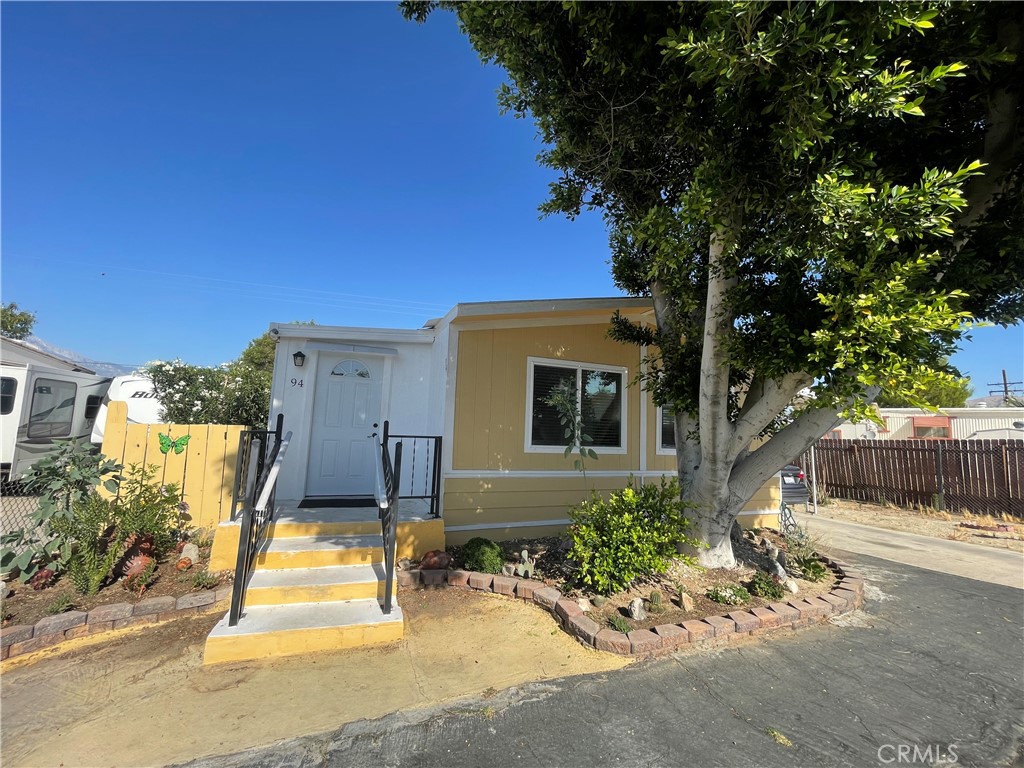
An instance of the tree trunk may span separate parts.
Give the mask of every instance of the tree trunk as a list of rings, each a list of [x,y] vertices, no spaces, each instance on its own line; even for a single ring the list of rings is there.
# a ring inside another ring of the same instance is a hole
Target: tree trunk
[[[743,503],[736,505],[729,495],[727,486],[718,485],[705,473],[699,471],[687,500],[697,505],[688,510],[686,516],[690,523],[687,535],[702,543],[699,547],[686,547],[686,553],[695,557],[699,565],[708,568],[734,568],[736,563],[732,548],[730,534],[733,523]]]

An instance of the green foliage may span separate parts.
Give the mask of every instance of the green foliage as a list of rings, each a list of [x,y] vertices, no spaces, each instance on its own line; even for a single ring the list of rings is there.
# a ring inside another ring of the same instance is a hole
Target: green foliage
[[[505,562],[501,548],[497,543],[482,537],[475,537],[465,544],[462,551],[463,561],[466,568],[473,571],[496,574],[500,573]]]
[[[568,557],[576,563],[576,581],[597,593],[605,595],[624,590],[637,579],[664,572],[677,556],[677,544],[696,544],[685,535],[688,523],[684,516],[686,504],[680,500],[678,484],[663,479],[660,485],[651,484],[634,487],[632,481],[624,490],[612,494],[606,502],[595,493],[590,500],[570,510],[572,547]]]
[[[153,363],[146,367],[146,374],[154,381],[154,389],[163,404],[162,418],[170,422],[179,423],[241,424],[252,427],[264,427],[268,421],[271,372],[240,361],[214,368],[189,365],[178,361]]]
[[[18,304],[11,302],[0,306],[0,332],[4,336],[17,340],[22,340],[31,334],[36,318],[35,314],[28,311],[20,310]]]
[[[802,572],[803,578],[809,581],[818,582],[827,578],[830,572],[828,568],[819,560],[815,557],[811,556],[795,557],[793,563]]]
[[[947,374],[927,378],[914,383],[913,389],[898,395],[890,395],[884,387],[875,402],[881,407],[912,407],[943,408],[964,407],[974,392],[969,378],[958,378]]]
[[[62,533],[73,514],[73,509],[92,495],[92,489],[101,484],[109,491],[116,490],[122,466],[98,454],[88,441],[65,441],[54,441],[55,451],[34,464],[25,477],[24,481],[28,489],[40,496],[38,507],[31,517],[31,525],[5,534],[0,540],[0,568],[6,570],[16,568],[20,571],[20,581],[28,581],[40,568],[49,567],[59,574],[66,568],[70,557],[72,540]]]
[[[152,482],[159,468],[155,464],[148,467],[132,464],[128,469],[121,484],[118,499],[114,506],[118,532],[124,542],[131,537],[152,537],[155,553],[159,556],[167,552],[178,539],[182,538],[184,530],[183,516],[187,509],[176,484],[158,485]]]
[[[146,589],[156,581],[156,577],[157,561],[151,557],[144,568],[138,573],[127,576],[123,579],[123,588],[128,591],[140,596],[144,593]]]
[[[192,577],[192,590],[205,590],[212,589],[218,586],[221,580],[219,576],[210,573],[204,570],[201,570],[194,573]]]
[[[728,585],[726,586],[715,586],[708,589],[706,593],[707,597],[715,602],[725,605],[735,606],[747,603],[750,599],[750,594],[747,589],[740,585]]]
[[[751,580],[747,587],[748,592],[753,595],[764,598],[774,600],[782,599],[786,593],[784,585],[773,575],[762,571],[758,571]]]
[[[650,594],[649,599],[649,610],[653,613],[657,614],[665,612],[665,606],[663,602],[663,598],[661,592],[657,590],[653,590]]]
[[[121,553],[122,540],[118,536],[114,523],[114,504],[96,494],[92,493],[75,503],[71,516],[54,521],[54,527],[59,536],[72,544],[71,553],[67,560],[67,575],[78,592],[84,595],[95,595],[111,572]]]
[[[647,349],[640,380],[658,402],[672,407],[679,421],[680,477],[686,492],[703,503],[699,516],[735,515],[771,472],[791,460],[834,424],[837,411],[860,422],[880,388],[893,397],[914,397],[921,382],[957,375],[946,362],[972,318],[1012,324],[1024,316],[1024,146],[1017,140],[1023,75],[1022,48],[1019,7],[1008,3],[501,3],[403,2],[405,16],[422,22],[436,6],[453,12],[480,58],[508,73],[498,97],[502,110],[535,121],[543,150],[538,160],[558,175],[541,210],[575,217],[588,208],[601,211],[609,227],[614,281],[629,295],[652,297],[656,323],[613,319],[612,337]],[[776,436],[750,449],[757,436]]]
[[[545,402],[556,409],[567,443],[564,453],[565,458],[569,457],[574,451],[578,453],[578,458],[574,460],[574,468],[586,475],[586,468],[585,463],[587,459],[598,460],[598,454],[586,444],[594,442],[592,437],[583,432],[583,421],[578,401],[578,395],[574,383],[562,382],[552,390]]]
[[[65,593],[55,598],[53,601],[46,606],[45,611],[48,615],[55,615],[66,612],[74,607],[74,602],[72,597]]]
[[[608,617],[608,623],[611,628],[619,632],[626,633],[632,631],[633,627],[625,617],[620,614],[616,613]]]

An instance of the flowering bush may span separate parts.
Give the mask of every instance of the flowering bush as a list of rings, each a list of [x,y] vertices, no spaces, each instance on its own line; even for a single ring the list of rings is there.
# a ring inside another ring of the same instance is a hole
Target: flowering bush
[[[175,423],[239,424],[261,428],[267,424],[270,398],[271,371],[259,369],[244,362],[237,362],[216,367],[205,367],[190,365],[177,360],[169,362],[157,361],[146,366],[146,374],[154,381],[154,388],[163,405],[162,419]]]

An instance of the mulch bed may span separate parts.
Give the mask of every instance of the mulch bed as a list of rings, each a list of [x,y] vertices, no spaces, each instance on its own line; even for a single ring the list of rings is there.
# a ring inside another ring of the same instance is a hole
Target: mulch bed
[[[508,565],[521,562],[520,554],[525,548],[537,561],[533,578],[556,588],[566,597],[587,598],[593,607],[586,614],[603,626],[612,627],[611,618],[618,615],[633,629],[650,629],[661,624],[676,624],[690,620],[697,620],[735,610],[747,610],[777,601],[752,595],[750,601],[738,606],[727,606],[709,599],[705,593],[714,586],[746,585],[757,571],[768,571],[770,560],[763,542],[770,541],[781,550],[787,550],[787,540],[776,531],[762,529],[755,532],[746,531],[742,540],[732,544],[738,567],[734,569],[706,569],[677,562],[665,574],[636,583],[628,590],[603,599],[575,585],[572,580],[574,566],[567,556],[572,544],[567,537],[550,537],[510,540],[499,542]],[[782,600],[810,598],[828,593],[837,583],[831,570],[825,579],[817,582],[791,576],[800,590],[796,595],[786,592]],[[627,607],[634,598],[642,598],[648,613],[647,619],[636,621],[629,618]],[[465,568],[461,546],[448,546],[447,551],[453,558],[452,568]],[[688,611],[680,607],[679,587],[693,599],[694,607]],[[662,608],[660,612],[651,611],[650,598],[653,591],[661,592]]]
[[[210,545],[200,546],[200,562],[193,564],[189,570],[179,572],[175,568],[179,555],[173,551],[157,561],[155,579],[141,595],[127,590],[120,581],[105,585],[95,595],[87,596],[78,593],[65,575],[49,586],[40,590],[34,590],[29,584],[14,580],[7,583],[12,592],[2,601],[2,626],[35,624],[40,618],[68,611],[89,611],[104,605],[123,603],[135,604],[145,599],[167,596],[178,598],[190,593],[204,590],[193,587],[196,573],[205,572],[210,553]],[[206,589],[214,589],[230,582],[231,573],[215,574],[218,582]]]

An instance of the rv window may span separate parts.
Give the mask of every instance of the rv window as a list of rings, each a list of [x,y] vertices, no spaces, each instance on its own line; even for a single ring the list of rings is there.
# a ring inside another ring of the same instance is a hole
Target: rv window
[[[29,424],[27,434],[28,438],[47,437],[65,437],[71,434],[75,399],[78,387],[72,382],[46,379],[36,379],[30,411]]]
[[[11,413],[14,409],[15,397],[17,389],[17,380],[9,377],[4,377],[0,379],[0,415],[6,415]]]
[[[88,395],[86,401],[86,405],[84,415],[85,420],[94,420],[98,414],[102,401],[102,397],[98,395]]]
[[[566,446],[567,442],[557,409],[546,402],[557,388],[565,386],[575,400],[582,418],[582,431],[593,440],[586,445],[596,448],[622,449],[624,445],[622,419],[624,395],[623,388],[625,369],[609,369],[583,364],[549,364],[530,360],[530,381],[531,387],[529,447],[536,448]]]

